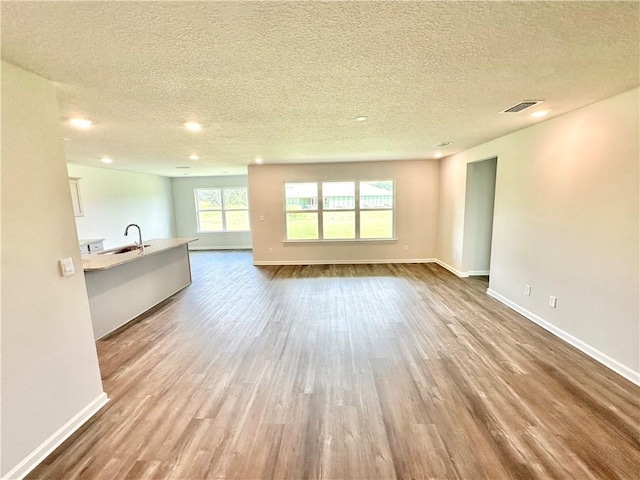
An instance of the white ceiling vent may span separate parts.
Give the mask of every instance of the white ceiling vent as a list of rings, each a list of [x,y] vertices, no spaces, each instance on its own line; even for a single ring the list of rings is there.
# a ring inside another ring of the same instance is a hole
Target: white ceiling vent
[[[538,104],[542,103],[542,101],[522,101],[500,112],[504,114],[510,114],[519,113]]]

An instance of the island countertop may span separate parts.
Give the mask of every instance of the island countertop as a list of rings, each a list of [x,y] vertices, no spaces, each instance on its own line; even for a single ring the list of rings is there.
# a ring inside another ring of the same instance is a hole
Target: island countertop
[[[106,253],[107,252],[133,245],[134,244],[123,245],[114,249],[106,250],[105,253],[86,254],[82,254],[82,264],[84,272],[91,271],[106,270],[127,263],[138,260],[157,253],[184,245],[199,239],[197,238],[170,238],[166,239],[161,239],[145,240],[143,245],[150,245],[144,248],[144,252],[138,250],[117,254],[113,254]]]

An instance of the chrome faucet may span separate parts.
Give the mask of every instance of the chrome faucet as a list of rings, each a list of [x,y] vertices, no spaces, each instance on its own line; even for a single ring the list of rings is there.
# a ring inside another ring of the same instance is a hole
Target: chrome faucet
[[[135,227],[138,229],[139,237],[139,243],[134,241],[134,242],[143,253],[144,253],[144,245],[142,239],[140,226],[136,224],[129,224],[126,228],[124,234],[126,236],[128,236],[128,232],[130,227]]]

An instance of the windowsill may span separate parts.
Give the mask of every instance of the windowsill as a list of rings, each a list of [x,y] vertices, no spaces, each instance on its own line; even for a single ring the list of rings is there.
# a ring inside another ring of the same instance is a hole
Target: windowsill
[[[294,240],[283,240],[283,244],[322,244],[345,243],[390,243],[397,242],[397,238],[393,238],[377,239],[328,239]]]
[[[225,234],[246,233],[250,233],[250,230],[242,230],[238,231],[234,230],[232,231],[228,230],[222,231],[203,231],[197,230],[196,233],[201,234]]]

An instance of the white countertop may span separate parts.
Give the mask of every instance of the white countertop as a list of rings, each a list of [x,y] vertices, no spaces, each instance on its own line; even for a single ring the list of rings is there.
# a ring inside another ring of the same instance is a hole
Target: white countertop
[[[103,270],[141,259],[147,256],[159,253],[166,250],[178,247],[197,240],[197,238],[171,238],[169,239],[161,239],[145,240],[144,244],[149,246],[144,248],[144,252],[138,250],[117,254],[99,253],[82,255],[82,267],[85,272]],[[134,244],[127,244],[116,248],[104,251],[107,252],[132,245]]]

